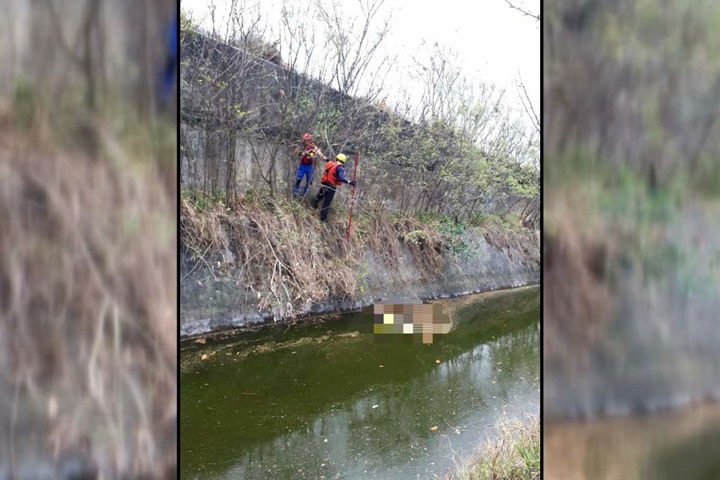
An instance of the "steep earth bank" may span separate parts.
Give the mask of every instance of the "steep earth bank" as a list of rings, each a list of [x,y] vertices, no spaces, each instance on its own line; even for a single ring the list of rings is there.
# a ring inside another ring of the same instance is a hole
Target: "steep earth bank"
[[[189,222],[197,212],[187,210],[188,205],[184,205],[183,246],[181,253],[181,336],[197,335],[225,327],[238,327],[271,321],[285,321],[299,316],[362,308],[382,299],[414,298],[425,299],[443,298],[538,283],[540,278],[539,253],[539,234],[529,231],[500,235],[477,228],[468,228],[453,238],[463,248],[456,250],[446,248],[427,225],[400,222],[390,226],[365,226],[360,220],[350,242],[346,242],[343,225],[331,223],[329,227],[322,227],[314,218],[306,219],[304,213],[292,215],[281,213],[265,221],[259,218],[257,211],[218,217],[218,241],[205,243],[216,252],[199,257],[200,244],[188,242],[190,232],[208,231],[213,220],[205,214],[202,223],[196,218]],[[242,251],[251,240],[250,234],[241,232],[239,237],[234,237],[247,223],[250,216],[255,238],[263,238],[263,243],[246,252]],[[263,250],[272,250],[274,254],[270,264],[253,265]],[[300,287],[298,277],[311,274],[315,276]],[[382,229],[386,230],[384,237],[369,238]],[[303,248],[309,249],[307,254],[296,254]]]

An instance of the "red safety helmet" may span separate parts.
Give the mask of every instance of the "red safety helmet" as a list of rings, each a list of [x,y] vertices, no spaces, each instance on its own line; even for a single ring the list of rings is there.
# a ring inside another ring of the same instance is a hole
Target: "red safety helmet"
[[[313,138],[313,136],[312,135],[308,133],[304,133],[302,136],[303,140],[307,141],[311,141]]]

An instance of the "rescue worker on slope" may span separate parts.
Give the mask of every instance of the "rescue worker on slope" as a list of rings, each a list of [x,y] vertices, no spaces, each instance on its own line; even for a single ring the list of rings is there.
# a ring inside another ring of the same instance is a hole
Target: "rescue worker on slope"
[[[317,157],[327,160],[320,149],[314,144],[312,134],[306,133],[302,135],[303,143],[302,149],[299,153],[300,157],[300,164],[297,173],[297,180],[294,189],[294,196],[298,195],[300,185],[304,176],[306,180],[302,196],[303,194],[304,197],[313,179],[315,162]]]
[[[322,184],[318,193],[313,202],[313,208],[317,208],[320,200],[324,200],[321,210],[320,218],[322,222],[326,222],[330,204],[331,203],[337,189],[341,184],[346,183],[355,186],[355,182],[347,180],[345,176],[345,171],[343,165],[346,162],[347,158],[344,154],[340,153],[334,159],[326,163],[324,172],[321,180]]]

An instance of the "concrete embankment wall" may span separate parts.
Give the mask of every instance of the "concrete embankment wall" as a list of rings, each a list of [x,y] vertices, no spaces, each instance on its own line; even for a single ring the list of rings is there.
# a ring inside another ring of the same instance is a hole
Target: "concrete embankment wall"
[[[464,239],[471,246],[469,258],[447,253],[442,271],[437,275],[422,271],[405,247],[401,248],[401,255],[396,266],[391,268],[375,253],[367,249],[363,253],[363,268],[357,272],[360,287],[352,298],[331,298],[315,303],[307,302],[299,314],[307,315],[363,308],[383,299],[402,298],[434,299],[535,284],[540,281],[539,250],[537,244],[524,251],[513,247],[502,249],[492,245],[481,235],[469,232]],[[285,320],[284,312],[258,309],[258,298],[243,284],[241,277],[237,272],[221,275],[214,273],[210,264],[197,263],[183,253],[181,264],[181,337],[206,333],[224,327],[236,327]]]

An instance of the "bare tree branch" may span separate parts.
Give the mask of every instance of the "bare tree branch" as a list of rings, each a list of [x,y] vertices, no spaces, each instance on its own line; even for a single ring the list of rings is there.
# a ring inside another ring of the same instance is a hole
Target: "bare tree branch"
[[[533,126],[538,133],[540,132],[540,120],[533,105],[520,74],[518,72],[518,78],[517,82],[520,90],[520,98],[524,108],[533,125]]]
[[[541,20],[540,14],[534,14],[526,10],[515,5],[509,0],[505,0],[509,7],[520,12],[526,16],[528,16],[538,21],[542,21]]]

